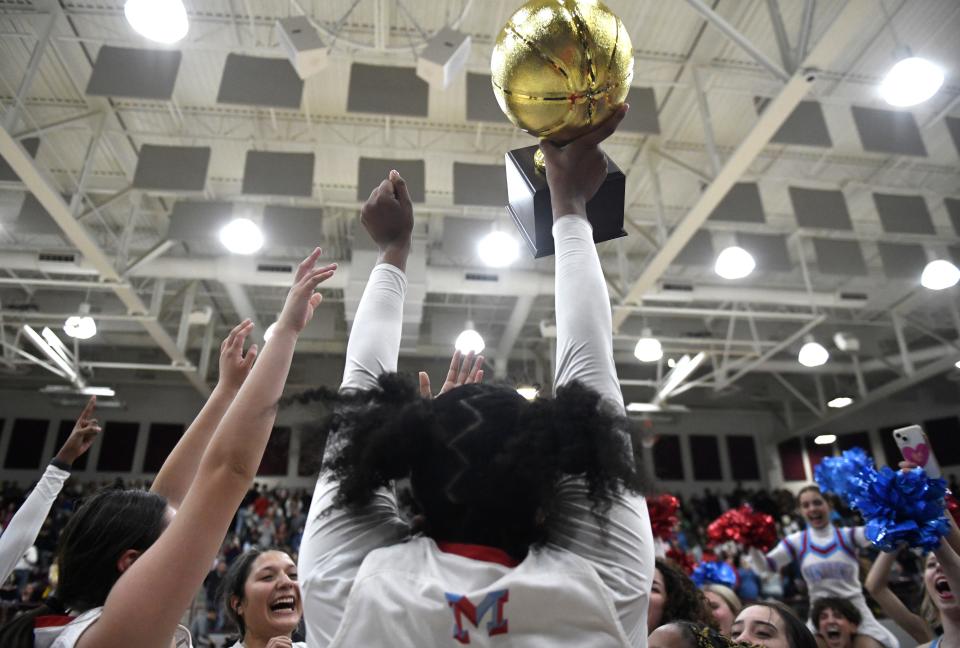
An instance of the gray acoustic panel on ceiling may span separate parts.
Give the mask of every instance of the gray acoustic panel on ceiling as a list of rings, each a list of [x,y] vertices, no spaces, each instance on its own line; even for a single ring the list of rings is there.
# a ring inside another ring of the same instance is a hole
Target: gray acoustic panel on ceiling
[[[19,180],[18,176],[8,164],[3,157],[0,157],[0,181],[6,181],[15,182]],[[39,138],[20,139],[20,144],[28,153],[32,158],[36,158],[40,142]]]
[[[312,195],[315,157],[313,153],[292,153],[257,151],[247,151],[242,187],[242,194],[258,194],[308,197]]]
[[[765,217],[757,183],[737,183],[730,190],[709,217],[714,220],[723,221],[761,223],[765,222]]]
[[[912,113],[903,111],[895,111],[853,106],[852,115],[864,149],[868,151],[883,153],[922,156],[926,156],[927,152],[917,123]]]
[[[351,68],[347,104],[347,110],[351,112],[374,113],[421,117],[428,117],[429,84],[417,76],[415,68],[371,65],[359,63],[352,63]]]
[[[955,117],[945,116],[945,122],[949,132],[959,156],[960,154],[960,118]]]
[[[952,258],[955,264],[960,265],[960,245],[948,246],[948,253]]]
[[[234,218],[234,204],[229,202],[177,201],[174,206],[169,218],[169,226],[167,234],[167,238],[180,241],[204,241],[217,240],[220,229]]]
[[[32,193],[28,192],[19,212],[15,227],[17,233],[32,234],[61,234],[62,230],[39,201],[35,197]]]
[[[265,205],[262,222],[266,245],[275,246],[316,247],[323,240],[323,210],[319,208],[305,208],[275,205]]]
[[[372,190],[380,184],[388,175],[390,170],[394,169],[398,171],[403,178],[405,182],[412,201],[416,203],[425,202],[425,164],[423,160],[410,160],[365,158],[361,157],[358,166],[358,176],[357,199],[364,202],[369,196]]]
[[[948,215],[954,230],[959,237],[960,235],[960,199],[951,198],[947,198],[944,200]]]
[[[640,87],[631,87],[625,102],[630,103],[630,108],[624,120],[619,127],[620,131],[637,132],[651,134],[661,134],[657,108],[656,97],[652,88]]]
[[[866,265],[860,245],[857,241],[837,240],[818,238],[813,238],[812,240],[820,272],[827,274],[832,274],[854,276],[864,276],[868,274]]]
[[[303,82],[287,58],[267,58],[233,54],[228,54],[221,81],[217,98],[218,103],[238,104],[291,109],[299,109],[303,92]]]
[[[842,230],[849,231],[853,229],[848,209],[843,193],[838,190],[824,190],[793,187],[789,187],[789,193],[798,225],[803,227]]]
[[[770,140],[775,143],[790,144],[824,147],[831,147],[833,143],[828,130],[821,105],[818,101],[801,101]],[[755,104],[758,113],[762,113],[769,103],[769,99],[756,97]]]
[[[467,105],[466,117],[468,121],[481,121],[511,123],[501,109],[494,94],[490,75],[468,72],[466,76],[467,82],[466,97]]]
[[[884,231],[891,233],[924,234],[932,234],[936,233],[925,199],[921,196],[914,196],[874,193],[873,197]]]
[[[454,204],[461,205],[476,205],[500,207],[505,206],[508,201],[505,168],[499,165],[472,164],[455,162],[453,167],[454,177]]]
[[[171,50],[158,50],[123,48],[108,46],[101,46],[86,91],[87,95],[163,100],[169,100],[172,96],[182,56],[181,51]]]
[[[764,272],[792,272],[793,267],[788,250],[786,236],[775,234],[771,235],[747,233],[737,233],[737,238],[739,245],[746,250],[754,257],[759,271]]]
[[[674,263],[679,265],[696,266],[712,266],[715,262],[715,255],[710,232],[706,230],[697,230],[686,245],[677,256]]]
[[[442,250],[445,256],[455,261],[469,264],[477,258],[477,246],[482,237],[492,231],[490,220],[484,220],[464,218],[447,218],[444,222],[442,241]]]
[[[927,261],[926,253],[922,245],[916,244],[904,244],[879,242],[878,246],[884,271],[889,279],[910,279],[918,282]]]
[[[211,147],[164,146],[144,144],[140,150],[133,185],[137,189],[165,191],[204,191],[206,179],[211,153]]]

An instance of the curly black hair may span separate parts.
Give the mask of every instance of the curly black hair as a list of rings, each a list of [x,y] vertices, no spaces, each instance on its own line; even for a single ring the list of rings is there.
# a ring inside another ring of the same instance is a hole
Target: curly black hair
[[[752,644],[736,641],[723,635],[717,629],[701,624],[688,621],[677,621],[670,623],[677,628],[689,648],[752,648]]]
[[[425,519],[424,532],[434,539],[494,546],[521,560],[531,548],[548,542],[550,525],[558,504],[558,485],[565,476],[578,476],[584,481],[592,510],[601,524],[615,497],[625,490],[639,494],[643,482],[636,468],[629,439],[629,421],[597,393],[575,382],[558,389],[555,399],[524,400],[513,387],[472,383],[431,399],[421,398],[415,381],[399,374],[383,374],[374,390],[339,395],[329,425],[329,446],[323,466],[340,484],[333,506],[359,509],[370,503],[376,491],[394,481],[409,478],[415,506]],[[298,397],[301,402],[330,398],[330,393],[320,391]]]
[[[655,567],[663,575],[665,591],[665,600],[659,626],[680,621],[687,621],[707,626],[713,629],[719,629],[717,622],[706,598],[703,593],[681,568],[671,561],[663,558],[656,558]]]

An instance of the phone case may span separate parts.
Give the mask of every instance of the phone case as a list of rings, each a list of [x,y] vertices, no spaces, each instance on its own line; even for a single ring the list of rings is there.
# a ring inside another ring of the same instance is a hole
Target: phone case
[[[919,425],[912,425],[906,427],[895,429],[893,435],[896,443],[899,448],[904,459],[923,468],[927,475],[932,478],[941,478],[940,468],[926,434]]]

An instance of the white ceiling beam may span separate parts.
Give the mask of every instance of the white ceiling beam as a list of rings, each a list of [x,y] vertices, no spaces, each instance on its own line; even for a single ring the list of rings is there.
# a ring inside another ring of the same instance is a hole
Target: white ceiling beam
[[[874,6],[867,0],[850,0],[811,53],[762,113],[753,127],[688,213],[676,226],[667,240],[646,266],[623,300],[624,304],[637,304],[656,283],[688,242],[734,185],[743,175],[808,92],[816,77],[817,70],[826,68],[841,52],[852,36],[859,33],[859,26]],[[627,310],[614,308],[614,331],[619,329],[631,313]],[[703,4],[698,0],[687,0],[693,4]]]

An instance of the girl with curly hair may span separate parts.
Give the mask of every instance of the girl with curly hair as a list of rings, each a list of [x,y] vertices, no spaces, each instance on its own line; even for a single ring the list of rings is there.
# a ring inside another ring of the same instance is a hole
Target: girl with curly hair
[[[648,612],[648,633],[651,633],[661,626],[678,621],[690,621],[714,628],[718,627],[717,622],[705,596],[692,580],[673,562],[665,559],[657,558],[655,562],[655,569]]]
[[[395,375],[402,328],[406,263],[414,217],[404,181],[394,171],[374,192],[362,211],[362,221],[381,252],[356,312],[338,406],[332,421],[326,459],[313,496],[299,561],[309,646],[437,646],[454,644],[532,646],[645,646],[647,604],[653,572],[653,539],[634,461],[612,351],[610,301],[584,206],[606,178],[606,159],[597,145],[614,131],[626,112],[622,109],[597,129],[562,148],[543,143],[554,216],[553,234],[556,245],[557,366],[555,399],[524,400],[512,387],[477,384],[478,364],[455,357],[447,385],[436,398],[423,398],[415,385]],[[394,483],[408,479],[424,532],[416,536],[399,513]]]
[[[649,639],[648,648],[753,648],[751,644],[738,642],[722,634],[712,627],[687,621],[678,621],[661,626],[650,635]]]

